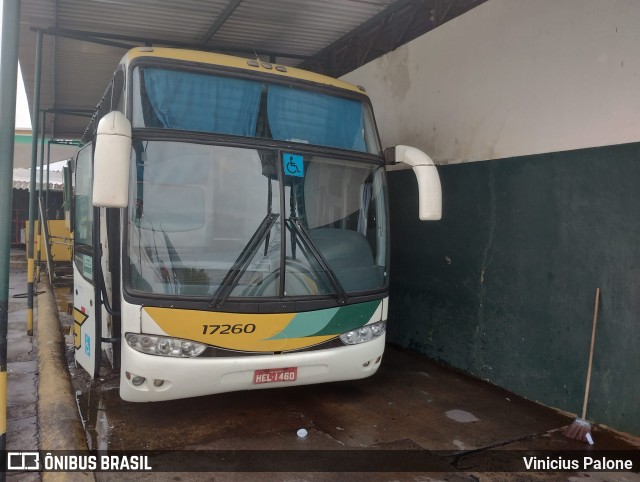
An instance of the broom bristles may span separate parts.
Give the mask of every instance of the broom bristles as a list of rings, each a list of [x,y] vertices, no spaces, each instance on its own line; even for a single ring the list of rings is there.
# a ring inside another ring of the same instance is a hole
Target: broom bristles
[[[587,421],[583,419],[577,418],[572,424],[567,427],[563,434],[567,438],[571,439],[585,442],[589,442],[587,436],[591,431],[591,424]]]

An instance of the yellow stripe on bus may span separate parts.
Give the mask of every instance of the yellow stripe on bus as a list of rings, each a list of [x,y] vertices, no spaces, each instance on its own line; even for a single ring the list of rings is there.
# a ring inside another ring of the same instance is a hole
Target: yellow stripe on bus
[[[297,338],[286,338],[286,328],[297,313],[255,314],[212,312],[166,308],[144,307],[143,309],[168,336],[197,341],[214,346],[232,350],[259,352],[269,352],[291,350],[312,346],[334,338],[335,335],[310,336]],[[282,334],[276,339],[269,339],[277,334]]]
[[[328,85],[347,90],[362,93],[358,87],[343,81],[319,74],[291,67],[286,66],[286,72],[282,72],[274,68],[268,69],[261,67],[252,67],[247,64],[248,58],[238,57],[216,53],[182,49],[152,47],[154,49],[144,48],[135,48],[130,50],[126,55],[128,61],[141,57],[154,57],[181,60],[241,69],[253,72],[258,72],[271,74],[277,76],[304,80],[320,84]]]

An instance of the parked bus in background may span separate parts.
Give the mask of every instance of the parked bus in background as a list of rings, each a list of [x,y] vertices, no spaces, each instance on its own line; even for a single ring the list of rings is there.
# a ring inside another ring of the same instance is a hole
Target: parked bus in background
[[[121,61],[85,134],[85,143],[74,160],[74,338],[76,361],[95,377],[106,355],[111,365],[120,371],[120,396],[127,401],[158,401],[240,390],[279,387],[364,378],[375,373],[383,357],[388,306],[389,227],[385,168],[402,162],[413,168],[419,182],[421,219],[440,219],[441,188],[434,163],[421,151],[404,146],[382,151],[369,99],[361,89],[341,81],[281,65],[197,51],[144,47],[130,50]]]

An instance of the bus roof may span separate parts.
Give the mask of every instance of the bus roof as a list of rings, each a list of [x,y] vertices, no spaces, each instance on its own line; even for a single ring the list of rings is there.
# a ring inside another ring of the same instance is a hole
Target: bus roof
[[[355,92],[364,93],[362,89],[349,83],[326,76],[288,66],[279,70],[275,68],[279,64],[272,64],[262,61],[249,63],[251,59],[209,52],[183,49],[150,47],[139,47],[129,50],[122,60],[127,63],[137,58],[144,57],[151,57],[171,59],[236,68],[248,71],[265,73],[295,79],[299,79]],[[264,64],[272,65],[272,69],[264,68]]]

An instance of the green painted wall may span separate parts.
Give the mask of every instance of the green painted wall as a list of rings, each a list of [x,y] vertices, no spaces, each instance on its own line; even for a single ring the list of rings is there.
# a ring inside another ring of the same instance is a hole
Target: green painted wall
[[[419,223],[417,213],[417,187],[411,171],[390,173],[392,229],[391,300],[389,334],[392,341],[542,403],[578,414],[582,408],[596,287],[602,288],[588,418],[629,433],[640,434],[640,143],[616,146],[439,167],[443,190],[443,218],[440,222]]]

